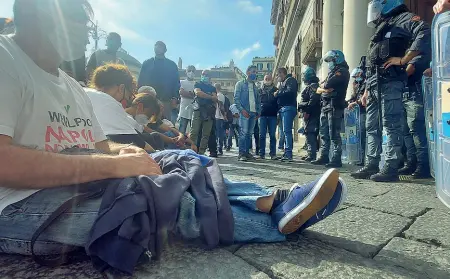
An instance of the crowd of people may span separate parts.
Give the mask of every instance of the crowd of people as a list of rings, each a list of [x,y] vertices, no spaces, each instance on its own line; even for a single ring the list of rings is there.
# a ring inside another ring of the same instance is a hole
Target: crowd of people
[[[201,238],[210,249],[221,244],[285,241],[288,234],[300,232],[333,214],[345,200],[347,187],[336,168],[341,166],[341,121],[345,108],[358,104],[366,108],[367,152],[365,167],[352,175],[358,179],[372,175],[374,181],[393,181],[397,179],[403,137],[406,132],[403,128],[404,110],[417,114],[420,101],[412,87],[403,105],[402,98],[406,81],[421,74],[420,65],[427,65],[430,39],[428,26],[396,1],[385,1],[373,20],[378,28],[372,40],[367,68],[354,71],[356,93],[350,106],[346,104],[345,97],[350,77],[349,68],[341,51],[332,49],[324,58],[330,70],[326,80],[321,83],[311,67],[303,72],[302,102],[297,106],[298,82],[283,68],[277,69],[277,85],[268,74],[261,87],[256,84],[256,67],[247,67],[247,78],[236,83],[233,106],[222,92],[219,84],[212,84],[209,70],[202,71],[201,81],[194,81],[195,66],[188,66],[187,79],[179,82],[177,65],[165,57],[167,49],[163,41],[155,44],[155,57],[145,61],[138,81],[115,54],[122,44],[116,32],[109,35],[106,49],[93,54],[88,63],[88,80],[85,88],[59,68],[63,61],[72,61],[84,55],[93,12],[88,0],[43,0],[38,3],[25,0],[16,0],[14,6],[15,34],[0,36],[0,80],[4,101],[0,105],[0,252],[32,255],[42,263],[47,263],[39,255],[61,254],[75,247],[85,247],[88,254],[105,265],[130,273],[142,256],[158,257],[160,253],[162,233],[168,230],[180,233],[184,239]],[[331,167],[316,180],[303,185],[295,184],[291,188],[272,191],[258,184],[233,182],[224,178],[216,161],[203,155],[207,149],[214,155],[230,148],[235,135],[241,161],[253,160],[252,139],[256,126],[260,131],[256,146],[260,157],[265,158],[266,131],[270,136],[270,158],[276,160],[275,130],[279,119],[284,135],[282,161],[293,160],[293,122],[299,108],[304,115],[308,151],[307,161]],[[386,164],[379,170],[382,130],[387,134]],[[417,162],[421,162],[423,147],[416,138],[413,125],[409,128],[417,150]],[[316,158],[318,132],[321,140],[320,157]],[[416,123],[406,117],[406,123]]]

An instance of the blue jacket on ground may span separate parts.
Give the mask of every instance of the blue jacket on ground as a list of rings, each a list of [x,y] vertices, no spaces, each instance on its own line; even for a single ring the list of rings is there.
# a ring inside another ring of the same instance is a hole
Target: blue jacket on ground
[[[238,82],[237,83],[235,87],[234,100],[237,107],[240,112],[244,110],[246,110],[249,114],[250,112],[249,93],[249,86],[253,86],[254,97],[255,101],[255,106],[256,112],[259,116],[261,112],[260,90],[255,83],[250,83],[246,80],[243,80]]]

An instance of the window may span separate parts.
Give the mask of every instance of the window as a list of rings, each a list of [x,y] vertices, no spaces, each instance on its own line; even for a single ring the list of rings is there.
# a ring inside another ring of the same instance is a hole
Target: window
[[[258,71],[262,71],[263,69],[263,63],[258,63],[257,65],[257,69]]]
[[[228,82],[226,84],[227,87],[231,86],[231,84],[232,83]]]
[[[267,69],[268,71],[272,71],[273,67],[273,64],[271,63],[267,63]]]

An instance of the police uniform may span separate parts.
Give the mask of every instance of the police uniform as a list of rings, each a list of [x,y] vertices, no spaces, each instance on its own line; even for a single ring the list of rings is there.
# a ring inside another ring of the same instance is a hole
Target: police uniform
[[[409,12],[405,5],[401,5],[385,16],[382,22],[378,24],[375,34],[371,39],[367,59],[367,72],[366,87],[369,92],[366,120],[367,138],[367,146],[366,167],[351,175],[356,178],[366,178],[370,176],[373,181],[398,181],[398,169],[403,141],[403,109],[402,96],[407,80],[405,66],[392,66],[386,69],[382,67],[389,58],[396,57],[402,57],[409,51],[419,51],[424,54],[430,50],[430,27],[416,15]],[[382,130],[384,130],[387,136],[386,150],[384,150],[386,164],[380,172],[378,167],[382,150]]]
[[[303,113],[305,122],[304,133],[306,137],[306,141],[308,156],[303,159],[309,161],[315,160],[318,147],[317,144],[317,137],[319,133],[321,97],[317,94],[317,90],[319,86],[318,82],[318,78],[316,78],[315,82],[307,85],[305,89],[301,92],[301,102],[298,106],[298,110]]]
[[[408,63],[414,66],[415,70],[413,74],[408,77],[407,86],[404,91],[403,97],[404,105],[404,140],[407,156],[407,162],[405,167],[398,172],[407,175],[413,174],[413,177],[421,178],[430,177],[428,149],[428,146],[426,134],[425,117],[422,89],[422,77],[423,73],[429,66],[431,59],[430,54],[424,54],[416,57]]]
[[[334,69],[331,70],[326,79],[324,85],[324,89],[333,89],[333,91],[329,93],[323,93],[321,97],[322,106],[320,120],[320,131],[319,131],[321,139],[320,158],[312,163],[318,165],[323,164],[329,161],[331,142],[333,145],[333,149],[331,155],[331,161],[328,167],[338,167],[341,165],[342,145],[341,132],[344,113],[346,106],[345,98],[350,78],[349,68],[345,60],[343,63],[336,65]]]

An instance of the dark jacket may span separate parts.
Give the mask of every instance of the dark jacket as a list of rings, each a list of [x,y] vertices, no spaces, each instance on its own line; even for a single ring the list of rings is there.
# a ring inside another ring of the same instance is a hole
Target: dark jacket
[[[261,96],[260,98],[261,102],[261,116],[266,117],[276,117],[278,112],[278,108],[277,99],[274,95],[274,94],[277,90],[277,89],[274,85],[266,86],[268,85],[263,85],[260,92]]]
[[[345,100],[350,78],[349,65],[345,62],[343,62],[330,72],[327,77],[324,84],[324,89],[333,89],[332,93],[323,93],[322,96],[323,107],[325,107],[331,103],[331,99],[333,99],[333,104],[335,108],[342,109],[346,108],[346,104]]]
[[[138,88],[142,86],[151,86],[155,89],[157,93],[158,99],[164,102],[170,101],[173,98],[179,99],[180,80],[179,77],[178,68],[176,64],[172,61],[166,58],[161,59],[151,58],[143,62],[138,81]]]
[[[314,83],[307,85],[305,89],[302,91],[301,96],[301,102],[298,106],[298,110],[303,113],[309,114],[309,118],[316,118],[320,117],[321,96],[316,92],[319,86],[320,85],[316,82],[320,81],[317,79]]]
[[[152,156],[162,169],[163,175],[152,177],[143,176],[121,180],[117,180],[106,188],[97,218],[92,228],[86,248],[87,253],[92,257],[97,267],[103,269],[109,266],[131,275],[139,259],[146,255],[156,259],[160,256],[163,240],[163,236],[168,230],[172,230],[176,225],[181,198],[185,191],[189,191],[196,201],[196,214],[200,224],[202,239],[207,248],[216,248],[219,244],[228,245],[233,244],[234,228],[234,222],[230,204],[227,195],[227,191],[222,174],[216,161],[204,156],[198,155],[191,151],[174,151],[169,150],[152,154]]]
[[[349,100],[349,103],[354,102],[358,102],[358,104],[360,108],[360,113],[366,113],[366,108],[360,104],[360,100],[364,93],[366,88],[366,84],[364,79],[363,81],[359,82],[357,82],[353,88],[353,91],[351,96]]]
[[[216,104],[210,99],[201,98],[196,96],[194,100],[198,105],[198,107],[193,109],[195,110],[199,110],[201,115],[201,118],[205,120],[210,119],[215,119],[216,108]],[[204,93],[212,96],[213,94],[217,94],[217,90],[216,89],[212,84],[203,82],[199,81],[201,82],[196,82],[194,86],[194,89],[199,89]]]
[[[282,82],[280,87],[278,91],[277,98],[278,106],[280,107],[291,106],[297,107],[297,99],[298,83],[296,79],[289,74],[286,79]]]

